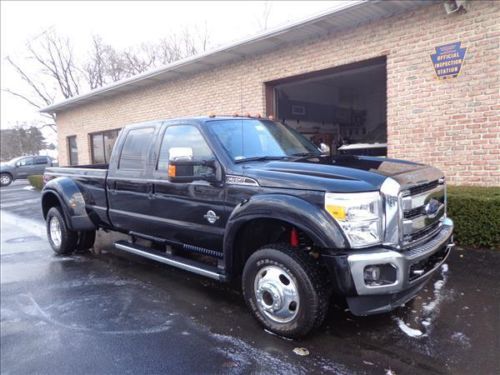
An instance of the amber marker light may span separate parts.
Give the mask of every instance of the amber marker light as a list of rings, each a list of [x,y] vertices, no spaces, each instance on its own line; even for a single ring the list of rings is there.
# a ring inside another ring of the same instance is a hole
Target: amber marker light
[[[168,168],[168,176],[171,177],[175,177],[176,175],[176,166],[174,165],[169,165]]]

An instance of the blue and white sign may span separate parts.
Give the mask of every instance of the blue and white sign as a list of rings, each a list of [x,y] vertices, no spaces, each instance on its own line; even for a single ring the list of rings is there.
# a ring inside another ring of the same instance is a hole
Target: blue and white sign
[[[436,74],[439,78],[452,78],[456,77],[460,72],[465,56],[466,48],[461,48],[461,42],[457,42],[449,44],[435,47],[436,53],[430,55],[433,63]]]

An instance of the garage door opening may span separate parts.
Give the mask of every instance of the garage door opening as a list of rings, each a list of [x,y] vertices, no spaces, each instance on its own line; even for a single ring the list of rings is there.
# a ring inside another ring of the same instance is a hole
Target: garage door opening
[[[385,156],[387,152],[387,129],[386,58],[380,58],[351,65],[284,79],[267,84],[267,96],[268,114],[272,114],[278,119],[296,129],[310,139],[327,154],[347,154]]]

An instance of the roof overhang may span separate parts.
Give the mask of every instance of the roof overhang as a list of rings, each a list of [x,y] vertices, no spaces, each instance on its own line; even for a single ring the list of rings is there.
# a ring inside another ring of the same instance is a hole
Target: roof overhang
[[[378,19],[385,18],[437,2],[425,0],[392,0],[388,1],[374,0],[370,1],[356,0],[342,6],[323,12],[312,17],[278,27],[237,42],[214,49],[198,55],[183,59],[161,67],[102,87],[51,105],[41,109],[41,113],[53,113],[68,109],[118,94],[134,90],[148,85],[167,81],[205,70],[254,55],[264,53],[289,43],[296,43],[307,39],[358,26]]]

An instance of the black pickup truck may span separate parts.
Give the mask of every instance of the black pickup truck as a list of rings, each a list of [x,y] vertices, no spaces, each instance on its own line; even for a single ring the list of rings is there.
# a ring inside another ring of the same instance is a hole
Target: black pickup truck
[[[49,242],[56,253],[64,254],[93,247],[96,229],[123,232],[128,239],[115,242],[116,249],[144,257],[221,281],[241,281],[244,298],[256,319],[268,329],[283,336],[300,337],[322,324],[331,298],[345,298],[352,314],[365,315],[390,311],[412,299],[446,259],[452,246],[453,223],[446,215],[446,188],[443,174],[438,169],[420,164],[386,158],[347,156],[333,158],[324,155],[309,141],[293,129],[271,120],[251,117],[218,117],[210,116],[149,122],[127,126],[120,133],[108,165],[48,168],[45,175],[46,183],[42,194],[42,206]]]

